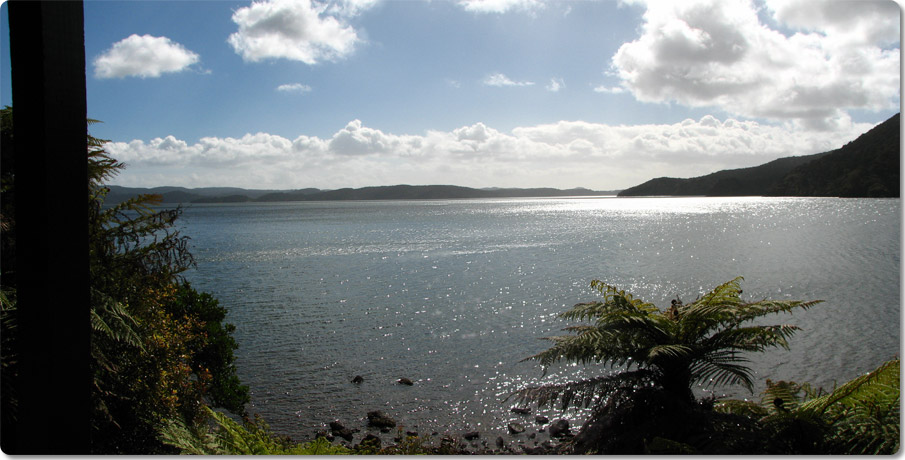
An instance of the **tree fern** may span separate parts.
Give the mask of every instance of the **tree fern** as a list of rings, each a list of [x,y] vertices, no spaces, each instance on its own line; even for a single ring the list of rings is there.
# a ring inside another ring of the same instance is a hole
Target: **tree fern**
[[[792,325],[757,326],[744,324],[754,319],[774,313],[789,312],[797,308],[806,309],[821,301],[785,301],[765,300],[748,302],[741,299],[741,276],[720,285],[687,305],[677,300],[668,308],[661,310],[625,291],[597,280],[590,285],[602,295],[603,300],[576,304],[572,309],[558,315],[563,320],[586,321],[592,323],[565,327],[568,334],[544,338],[553,343],[550,348],[526,359],[539,361],[545,370],[560,360],[588,365],[594,363],[625,369],[620,373],[583,382],[524,389],[514,395],[520,399],[549,403],[558,398],[567,406],[574,402],[585,405],[591,400],[588,391],[599,391],[598,400],[626,385],[651,385],[665,390],[684,400],[694,400],[690,386],[697,381],[709,385],[740,384],[752,389],[752,378],[745,352],[762,352],[773,347],[788,348],[788,339],[799,329]]]
[[[883,363],[875,370],[854,379],[828,393],[805,384],[781,381],[777,382],[768,381],[759,404],[751,401],[725,400],[715,405],[715,410],[757,418],[768,433],[781,433],[783,427],[796,423],[804,423],[822,430],[822,436],[818,443],[821,452],[835,454],[893,454],[899,450],[900,428],[899,358]],[[777,443],[791,440],[773,440]]]

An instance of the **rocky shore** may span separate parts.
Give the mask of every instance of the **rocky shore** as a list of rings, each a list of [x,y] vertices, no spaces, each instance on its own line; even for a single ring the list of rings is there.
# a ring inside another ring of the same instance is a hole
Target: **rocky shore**
[[[313,437],[325,437],[328,441],[350,448],[394,449],[401,450],[414,446],[437,453],[494,455],[499,454],[529,454],[542,455],[559,453],[562,446],[574,437],[573,428],[567,419],[552,420],[542,415],[533,415],[531,408],[511,408],[512,413],[525,417],[523,421],[510,422],[504,435],[478,431],[451,432],[443,429],[423,429],[416,431],[405,429],[393,418],[380,410],[367,412],[367,419],[353,425],[337,420],[326,422],[324,428],[315,433]]]

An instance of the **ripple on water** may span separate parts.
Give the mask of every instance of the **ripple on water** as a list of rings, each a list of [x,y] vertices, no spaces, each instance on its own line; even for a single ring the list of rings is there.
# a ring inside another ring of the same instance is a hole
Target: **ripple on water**
[[[769,322],[790,322],[804,329],[791,339],[791,350],[751,357],[757,378],[792,379],[830,387],[877,366],[899,350],[899,200],[865,200],[766,198],[611,199],[607,198],[355,203],[298,203],[274,205],[195,206],[185,210],[182,232],[190,236],[198,267],[187,275],[197,288],[213,293],[229,311],[228,320],[237,326],[237,365],[241,379],[252,388],[252,411],[259,413],[279,432],[305,438],[335,418],[363,429],[366,411],[381,409],[396,417],[404,426],[456,433],[476,429],[504,435],[508,422],[525,422],[503,399],[521,387],[590,377],[607,370],[555,365],[545,377],[536,363],[520,361],[546,348],[540,337],[558,334],[565,325],[556,314],[595,295],[587,286],[595,277],[663,306],[678,295],[686,301],[737,275],[745,276],[745,293],[753,298],[827,299],[807,312],[769,318]],[[587,411],[564,414],[578,424]],[[413,387],[395,384],[401,376],[414,380]],[[552,419],[564,416],[559,411],[543,410]],[[349,383],[354,375],[364,376],[362,385]],[[733,396],[752,396],[730,388]]]

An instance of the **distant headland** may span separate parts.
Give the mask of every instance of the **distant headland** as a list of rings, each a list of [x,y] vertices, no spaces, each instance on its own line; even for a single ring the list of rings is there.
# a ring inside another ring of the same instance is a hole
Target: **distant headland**
[[[448,185],[396,185],[386,186],[324,190],[313,188],[294,190],[253,190],[225,187],[194,188],[172,187],[138,188],[111,186],[107,198],[107,203],[112,204],[121,202],[140,194],[155,194],[161,196],[161,203],[227,203],[262,202],[319,201],[358,200],[399,200],[499,198],[589,196],[613,196],[618,194],[619,190],[605,191],[597,191],[581,188],[563,190],[552,188],[485,188],[479,189]]]
[[[618,196],[809,196],[836,197],[900,197],[900,115],[897,114],[839,149],[811,155],[781,158],[756,167],[720,171],[704,176],[684,179],[661,177],[621,191]]]

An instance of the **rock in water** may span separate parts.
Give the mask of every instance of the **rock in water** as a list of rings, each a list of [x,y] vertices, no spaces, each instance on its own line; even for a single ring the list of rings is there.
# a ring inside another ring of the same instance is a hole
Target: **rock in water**
[[[536,423],[541,424],[545,424],[549,422],[549,418],[545,416],[539,415],[535,417],[535,419]]]
[[[351,383],[359,384],[363,382],[363,377],[359,375],[357,375],[352,379]]]
[[[368,420],[368,425],[379,428],[391,428],[396,426],[396,421],[381,411],[376,411],[368,412],[367,416]]]
[[[398,383],[401,384],[411,386],[414,384],[413,381],[407,378],[402,378],[398,380]]]
[[[513,407],[512,409],[511,407],[511,412],[518,414],[525,415],[532,413],[530,408],[523,408]]]
[[[474,440],[480,437],[480,436],[479,432],[475,431],[471,431],[473,432],[468,432],[463,435],[463,438],[467,440]]]
[[[508,424],[508,429],[511,434],[517,434],[522,433],[526,430],[525,429],[521,424],[514,422]]]
[[[346,427],[339,421],[337,420],[329,423],[329,424],[331,431],[337,431],[341,430]]]
[[[568,420],[563,419],[560,419],[553,421],[549,428],[550,436],[553,437],[561,437],[570,435],[570,429]]]

